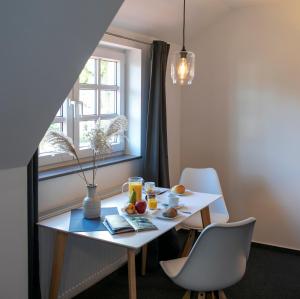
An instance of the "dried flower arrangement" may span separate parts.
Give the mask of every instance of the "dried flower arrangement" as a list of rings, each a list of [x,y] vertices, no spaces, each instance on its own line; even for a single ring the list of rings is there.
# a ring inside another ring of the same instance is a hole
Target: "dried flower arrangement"
[[[92,183],[88,182],[86,175],[81,163],[77,152],[73,143],[72,139],[66,136],[62,133],[53,131],[48,132],[46,136],[46,141],[53,146],[56,152],[61,153],[66,153],[72,156],[77,162],[80,168],[82,174],[82,178],[85,182],[87,186],[95,186],[95,181],[97,169],[96,166],[96,161],[103,158],[104,156],[112,151],[112,137],[119,136],[125,138],[125,133],[128,128],[128,119],[124,116],[118,116],[111,121],[107,128],[103,128],[101,125],[101,119],[97,120],[95,128],[88,133],[88,137],[92,151],[93,158]]]

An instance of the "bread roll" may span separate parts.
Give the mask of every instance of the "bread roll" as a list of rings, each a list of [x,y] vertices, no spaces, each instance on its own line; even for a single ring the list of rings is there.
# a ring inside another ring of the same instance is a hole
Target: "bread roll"
[[[181,194],[185,193],[185,186],[181,185],[176,185],[172,187],[171,192],[179,194]]]
[[[170,218],[173,218],[177,216],[177,210],[174,208],[168,208],[163,214],[163,216]]]

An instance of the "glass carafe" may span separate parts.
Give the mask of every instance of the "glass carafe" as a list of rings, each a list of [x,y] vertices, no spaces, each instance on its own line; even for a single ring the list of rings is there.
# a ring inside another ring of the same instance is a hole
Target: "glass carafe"
[[[136,194],[136,200],[138,201],[142,200],[142,194],[143,182],[143,178],[141,177],[130,177],[127,182],[122,185],[122,192],[124,192],[124,188],[128,183],[128,193],[129,199],[133,191],[134,190]]]

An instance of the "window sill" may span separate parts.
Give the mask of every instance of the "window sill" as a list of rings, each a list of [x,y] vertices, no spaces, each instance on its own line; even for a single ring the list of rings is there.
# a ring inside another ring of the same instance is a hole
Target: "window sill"
[[[78,173],[81,171],[78,165],[72,165],[70,166],[66,166],[62,168],[60,168],[49,170],[39,172],[39,181],[42,181],[59,177],[72,174]],[[141,156],[127,155],[123,155],[121,156],[117,156],[106,159],[101,161],[97,161],[96,166],[97,168],[104,167],[134,160],[140,159],[143,157]],[[87,163],[82,163],[82,166],[83,170],[88,170],[86,171],[93,169],[93,165],[92,162],[85,162]]]

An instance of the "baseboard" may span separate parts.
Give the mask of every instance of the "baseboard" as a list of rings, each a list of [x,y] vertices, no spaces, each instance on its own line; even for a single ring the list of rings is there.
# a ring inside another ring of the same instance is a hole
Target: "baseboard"
[[[291,254],[298,255],[300,256],[300,250],[283,247],[280,247],[275,245],[265,244],[264,243],[252,242],[252,246],[257,248],[261,248],[270,250],[278,252]]]

